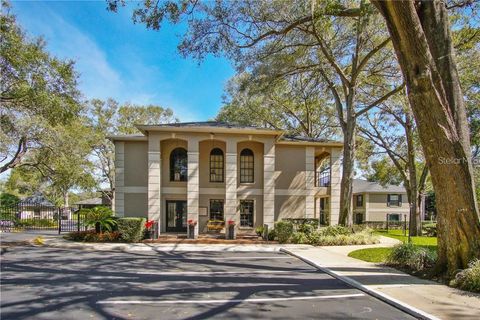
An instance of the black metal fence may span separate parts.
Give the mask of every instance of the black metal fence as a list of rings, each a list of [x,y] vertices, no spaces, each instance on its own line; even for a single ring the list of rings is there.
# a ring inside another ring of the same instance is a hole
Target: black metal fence
[[[78,208],[72,207],[63,207],[47,206],[33,203],[31,204],[20,204],[13,206],[0,206],[0,231],[5,232],[16,232],[26,230],[58,230],[58,233],[86,230],[85,219],[85,215],[79,213]]]

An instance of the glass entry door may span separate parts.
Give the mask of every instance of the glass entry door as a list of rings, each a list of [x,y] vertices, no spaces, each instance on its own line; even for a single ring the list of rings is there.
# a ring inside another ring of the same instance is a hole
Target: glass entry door
[[[168,200],[166,203],[167,210],[166,219],[166,232],[187,232],[187,201],[172,201]]]

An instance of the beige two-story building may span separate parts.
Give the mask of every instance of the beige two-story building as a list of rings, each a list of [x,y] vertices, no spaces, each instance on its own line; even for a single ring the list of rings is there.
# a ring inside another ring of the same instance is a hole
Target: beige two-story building
[[[389,185],[384,186],[378,183],[359,179],[354,179],[353,184],[353,222],[356,224],[386,222],[384,221],[399,222],[409,220],[409,213],[410,207],[408,202],[406,190],[403,186]]]
[[[264,224],[271,226],[281,218],[320,218],[324,224],[334,224],[338,222],[341,174],[340,167],[341,142],[285,136],[283,131],[213,122],[193,122],[159,125],[138,125],[141,135],[110,136],[115,145],[116,184],[114,209],[118,217],[144,217],[157,222],[161,233],[176,232],[186,232],[188,220],[197,222],[196,233],[208,232],[209,221],[234,221],[238,232],[248,232]]]

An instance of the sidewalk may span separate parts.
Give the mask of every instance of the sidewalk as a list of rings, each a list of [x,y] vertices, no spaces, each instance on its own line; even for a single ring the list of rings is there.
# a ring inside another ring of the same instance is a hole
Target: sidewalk
[[[378,292],[441,319],[480,319],[480,295],[462,291],[431,281],[418,278],[388,267],[351,258],[347,256],[350,251],[371,247],[387,247],[395,244],[397,240],[383,237],[380,244],[364,246],[342,246],[320,247],[286,248],[281,251],[295,255],[318,266],[331,270],[334,274],[352,279],[368,289]]]
[[[45,238],[44,245],[51,247],[71,249],[80,249],[104,251],[110,251],[117,250],[127,252],[143,252],[147,251],[162,252],[193,252],[266,252],[279,252],[282,248],[286,248],[294,250],[299,250],[303,248],[310,247],[309,245],[291,245],[269,244],[203,244],[181,243],[89,243],[68,241],[60,237]]]

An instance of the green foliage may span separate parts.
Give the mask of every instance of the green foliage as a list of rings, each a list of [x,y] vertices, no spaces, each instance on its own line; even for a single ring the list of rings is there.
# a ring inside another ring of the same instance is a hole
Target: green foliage
[[[291,238],[291,242],[295,244],[308,244],[309,242],[309,238],[307,234],[303,232],[298,231],[293,233]]]
[[[58,225],[57,221],[50,219],[15,219],[15,226],[21,228],[33,227],[52,228],[56,228],[59,226]]]
[[[423,224],[422,227],[422,232],[425,236],[430,237],[437,237],[437,224],[435,223],[430,223],[428,224]]]
[[[2,73],[0,124],[0,154],[7,156],[0,167],[0,172],[16,167],[27,157],[32,149],[42,148],[44,144],[44,138],[52,129],[67,124],[78,115],[81,108],[79,101],[80,95],[77,89],[77,75],[72,61],[59,59],[50,55],[46,50],[46,43],[42,38],[29,39],[19,26],[7,2],[2,1],[2,14],[0,18],[0,37],[2,41],[0,48],[0,66]]]
[[[81,231],[79,232],[71,232],[64,236],[65,239],[73,241],[94,242],[120,242],[120,233],[116,231],[111,232],[97,233],[93,231]]]
[[[119,218],[117,222],[118,231],[121,235],[121,239],[126,242],[138,242],[142,240],[144,234],[145,224],[145,218]]]
[[[430,250],[424,247],[419,246],[412,244],[400,244],[395,246],[390,254],[387,259],[387,264],[393,266],[407,269],[415,272],[424,270],[425,269],[433,267],[435,263],[437,258],[436,251]]]
[[[307,228],[307,232],[302,232],[298,231],[293,233],[291,240],[292,243],[301,244],[308,244],[316,246],[353,245],[370,244],[378,243],[378,238],[374,235],[372,230],[366,229],[354,233],[350,229],[339,226],[331,226],[314,230]]]
[[[322,236],[333,236],[333,237],[341,235],[349,235],[353,233],[354,232],[350,229],[346,227],[340,225],[337,225],[333,226],[329,226],[319,229],[318,233]]]
[[[16,205],[20,200],[17,196],[9,193],[2,192],[0,195],[0,206],[7,207],[11,207]]]
[[[477,259],[470,262],[468,268],[461,271],[457,273],[455,277],[450,283],[450,285],[463,290],[480,293],[480,260]]]
[[[368,248],[366,249],[361,249],[353,251],[348,254],[348,256],[353,258],[368,262],[378,263],[382,263],[386,261],[389,255],[391,254],[392,248]]]
[[[368,172],[366,175],[367,180],[380,183],[382,185],[400,185],[403,181],[402,177],[400,173],[393,163],[391,159],[387,157],[384,157],[378,160],[373,161],[368,164]]]
[[[276,230],[274,229],[270,229],[268,232],[268,240],[271,241],[275,240],[275,239],[277,236]]]
[[[89,227],[95,227],[96,231],[101,233],[103,231],[111,231],[112,229],[117,223],[113,215],[113,211],[110,208],[102,206],[98,206],[90,209],[82,209],[77,213],[81,215],[84,214],[85,216],[85,225]]]
[[[262,236],[264,231],[264,227],[262,226],[257,226],[255,229],[255,231],[258,236]]]
[[[423,246],[429,246],[436,247],[437,245],[437,238],[435,237],[421,236],[417,236],[415,237],[411,237],[411,240],[412,244]],[[389,230],[388,232],[385,230],[378,230],[374,232],[376,233],[376,234],[392,238],[397,239],[403,242],[408,242],[408,237],[403,235],[403,230]]]
[[[275,223],[275,226],[276,236],[279,243],[284,243],[288,242],[293,233],[293,225],[291,222],[282,220]]]

